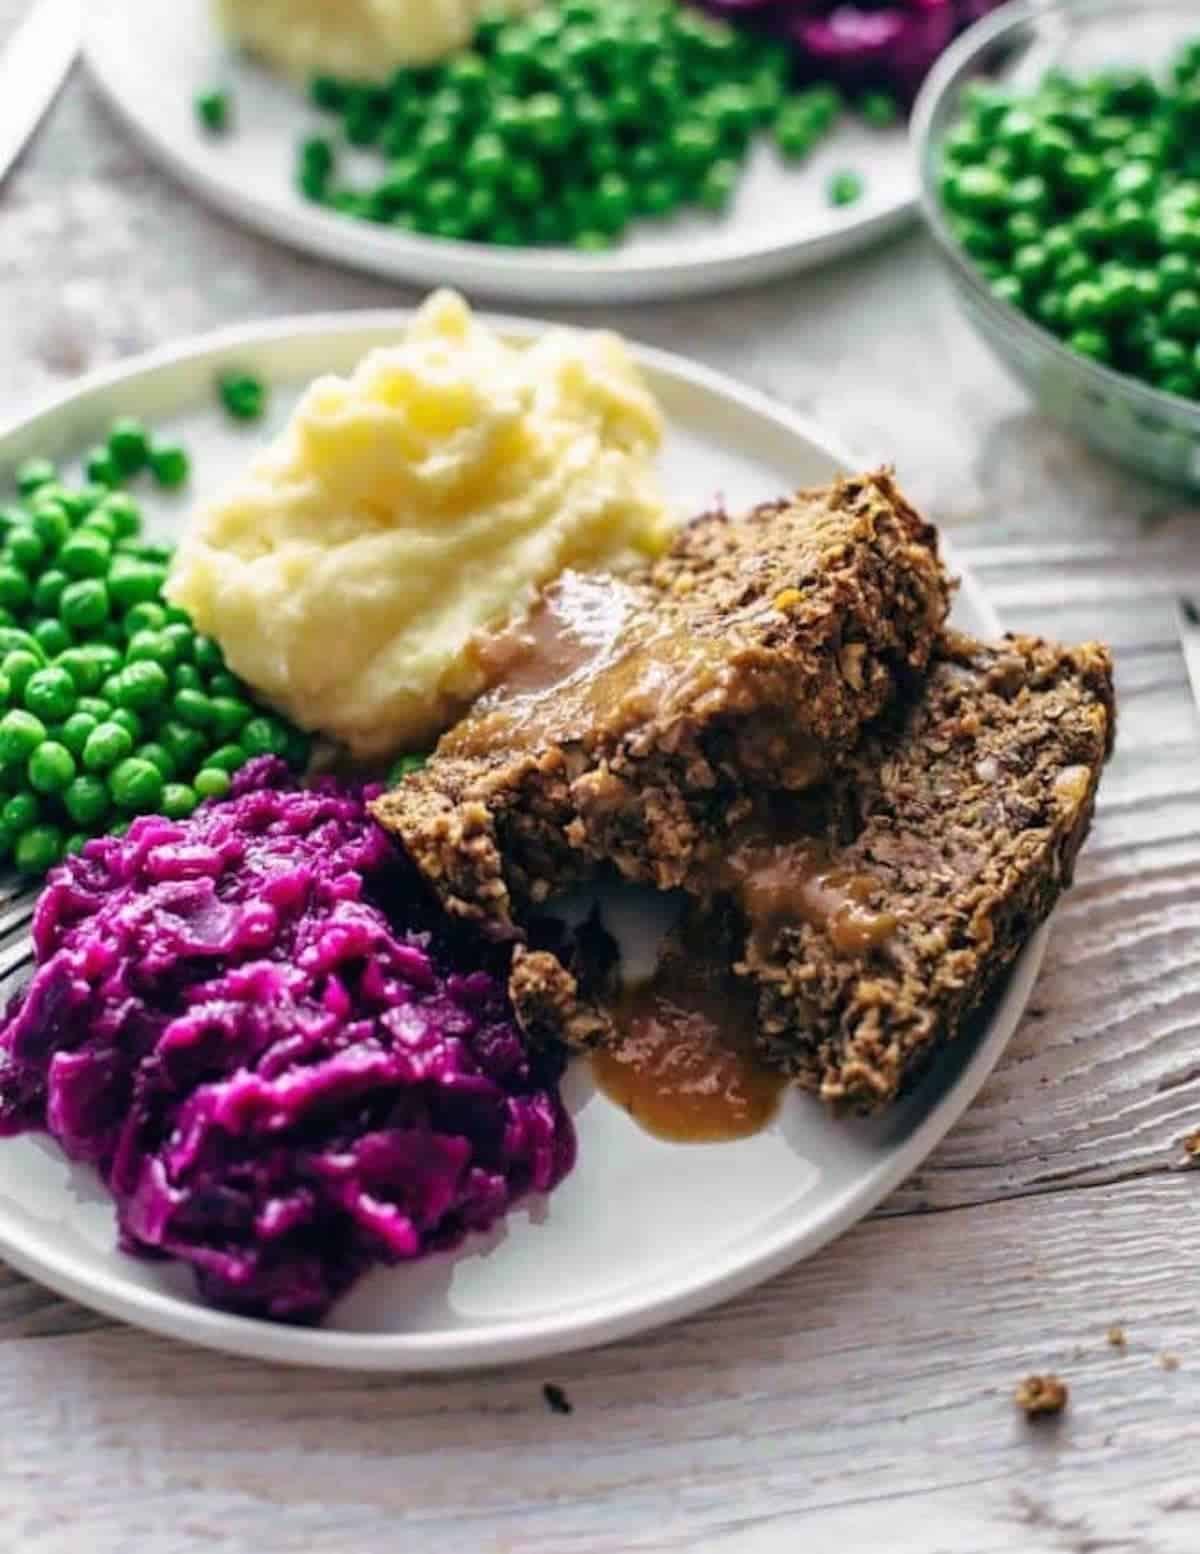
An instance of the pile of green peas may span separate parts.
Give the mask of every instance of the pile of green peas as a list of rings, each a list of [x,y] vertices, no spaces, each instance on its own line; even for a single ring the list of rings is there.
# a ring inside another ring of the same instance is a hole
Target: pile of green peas
[[[167,488],[186,481],[190,461],[179,445],[153,442],[141,422],[123,417],[85,461],[87,483],[78,489],[62,483],[52,462],[33,458],[17,469],[17,500],[0,509],[0,856],[29,876],[39,876],[92,837],[117,829],[140,813],[186,818],[203,799],[224,797],[235,771],[255,754],[283,755],[299,770],[308,762],[309,739],[252,704],[243,683],[228,673],[217,643],[196,633],[187,615],[162,598],[171,549],[143,540],[141,509],[122,484],[146,470]]]
[[[338,182],[338,150],[326,135],[307,140],[300,149],[296,181],[307,198],[346,214],[439,237],[509,246],[572,245],[586,251],[612,247],[636,217],[666,217],[688,203],[719,213],[732,199],[754,136],[770,128],[784,157],[803,160],[834,127],[844,104],[831,85],[792,92],[790,55],[780,43],[701,14],[674,0],[562,0],[517,18],[484,17],[472,47],[432,69],[403,71],[383,89],[317,77],[310,90],[316,104],[340,117],[345,141],[354,148],[375,148],[387,161],[386,174],[369,190]],[[884,129],[898,118],[896,103],[876,92],[858,106],[869,123]],[[831,204],[849,204],[862,193],[862,181],[844,174],[827,191]]]
[[[1033,92],[1015,93],[988,82],[976,82],[964,93],[964,115],[944,140],[941,194],[953,231],[999,297],[1053,332],[1073,351],[1175,395],[1200,400],[1200,43],[1199,38],[1178,53],[1161,83],[1143,71],[1111,70],[1078,81],[1055,71]]]

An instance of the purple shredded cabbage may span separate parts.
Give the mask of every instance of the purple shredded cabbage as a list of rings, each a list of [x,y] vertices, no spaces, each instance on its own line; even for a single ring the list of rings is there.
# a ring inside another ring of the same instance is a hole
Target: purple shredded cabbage
[[[831,0],[696,0],[705,9],[732,22],[746,21],[788,41],[794,49],[799,79],[831,81],[851,91],[872,87],[888,89],[910,102],[938,57],[961,31],[1001,4],[1003,0],[866,0],[846,4]]]
[[[500,968],[479,969],[486,951],[453,943],[438,931],[390,841],[364,810],[371,790],[296,786],[281,762],[264,757],[239,773],[228,802],[206,804],[186,823],[143,817],[120,839],[99,839],[51,874],[32,927],[38,968],[0,1030],[0,1133],[46,1129],[72,1159],[96,1166],[116,1199],[121,1246],[133,1254],[181,1258],[191,1264],[203,1297],[226,1309],[287,1322],[315,1322],[365,1270],[456,1246],[468,1232],[488,1230],[523,1194],[552,1190],[574,1163],[574,1133],[557,1091],[562,1059],[527,1052],[514,1024]]]

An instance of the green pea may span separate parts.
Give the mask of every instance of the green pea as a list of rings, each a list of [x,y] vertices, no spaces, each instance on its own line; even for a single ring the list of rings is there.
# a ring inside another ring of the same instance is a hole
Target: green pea
[[[160,564],[148,562],[140,558],[124,555],[118,555],[114,558],[108,578],[108,589],[112,599],[119,609],[124,610],[137,603],[159,598],[166,579],[165,568]]]
[[[139,711],[157,706],[166,700],[170,691],[170,681],[167,673],[160,664],[148,661],[136,661],[128,664],[118,677],[117,702],[121,708]]]
[[[99,724],[86,741],[81,762],[89,772],[100,772],[108,770],[130,755],[135,745],[135,740],[128,730],[113,720]],[[2,756],[3,720],[0,720],[0,756]]]
[[[878,129],[887,129],[892,127],[899,121],[900,111],[896,99],[886,92],[875,91],[865,94],[859,102],[858,110],[863,119],[872,127]]]
[[[209,697],[199,691],[185,688],[177,691],[172,702],[174,716],[187,726],[199,729],[207,729],[212,723],[212,706]]]
[[[26,876],[37,877],[46,874],[61,858],[64,844],[63,832],[53,825],[40,825],[31,828],[16,840],[14,858],[17,869]]]
[[[7,830],[14,834],[27,830],[39,820],[41,813],[41,804],[36,795],[25,789],[8,799],[0,810],[0,819]]]
[[[829,181],[827,187],[827,196],[831,205],[840,207],[853,204],[861,199],[865,191],[865,184],[861,175],[852,171],[843,171],[834,175]]]
[[[238,742],[252,755],[268,755],[283,756],[287,749],[287,731],[278,722],[262,716],[251,719],[243,728]]]
[[[205,734],[173,719],[168,719],[159,730],[159,739],[175,759],[181,773],[194,772],[208,750],[208,741]]]
[[[225,372],[218,377],[218,391],[221,402],[227,412],[233,419],[247,421],[259,420],[266,411],[267,391],[261,380],[251,374],[238,372]]]
[[[42,614],[49,614],[58,611],[62,593],[69,581],[66,574],[55,568],[51,568],[42,572],[33,586],[32,601],[34,608]]]
[[[59,603],[59,612],[62,623],[73,631],[86,632],[107,622],[110,604],[108,588],[98,576],[79,580],[67,585],[62,591]]]
[[[106,446],[98,446],[89,451],[85,459],[85,471],[88,481],[96,485],[111,488],[115,487],[120,483],[121,473],[115,461]]]
[[[88,843],[92,838],[84,832],[76,832],[68,837],[64,846],[64,854],[68,857],[74,857],[82,854]]]
[[[61,547],[73,531],[71,518],[63,507],[57,503],[46,503],[35,507],[32,513],[31,527],[47,553],[53,553]]]
[[[80,696],[77,701],[77,713],[89,715],[99,722],[106,721],[110,716],[113,709],[112,704],[101,698],[90,696]]]
[[[211,726],[218,740],[232,740],[252,717],[252,708],[241,699],[225,696],[215,696],[210,699],[211,717]]]
[[[231,780],[229,774],[223,770],[215,768],[204,768],[197,773],[193,785],[195,791],[201,799],[221,799],[227,796],[231,787]]]
[[[92,579],[104,577],[112,562],[112,544],[105,536],[97,532],[80,528],[70,537],[59,552],[59,565],[64,572],[77,579]]]
[[[190,471],[190,461],[185,450],[177,444],[166,442],[157,442],[152,445],[149,457],[149,466],[158,484],[165,489],[176,489],[187,481]]]
[[[81,758],[88,739],[98,725],[99,720],[91,714],[77,710],[66,719],[59,731],[60,740],[77,758]]]
[[[118,703],[122,689],[121,672],[117,671],[107,676],[101,683],[99,689],[101,696],[115,707]]]
[[[1148,364],[1152,373],[1156,380],[1166,379],[1186,369],[1190,360],[1190,353],[1183,342],[1163,335],[1153,341],[1148,351]]]
[[[24,686],[23,699],[27,710],[46,722],[57,723],[64,721],[75,710],[76,696],[75,684],[70,674],[62,668],[54,666],[39,670],[31,675]]]
[[[129,640],[126,657],[129,662],[145,661],[163,665],[170,665],[173,660],[173,650],[169,642],[156,631],[138,631]]]
[[[51,618],[37,622],[33,629],[33,634],[39,646],[48,658],[55,658],[72,647],[73,639],[70,633],[59,620]]]
[[[177,690],[184,689],[202,691],[204,687],[204,680],[199,670],[194,664],[181,663],[174,666],[172,673],[172,683]]]
[[[142,601],[127,611],[123,619],[123,624],[127,635],[131,638],[141,631],[157,632],[167,625],[166,609],[160,604],[153,601]]]
[[[209,753],[206,759],[206,766],[225,770],[232,774],[241,768],[251,758],[249,752],[239,744],[227,744]]]
[[[125,729],[136,743],[142,739],[144,731],[141,716],[131,708],[123,706],[118,706],[111,715],[110,722]]]
[[[733,199],[740,177],[740,169],[734,161],[719,161],[707,170],[698,192],[699,203],[707,209],[717,212],[724,210]]]
[[[56,482],[59,475],[54,464],[43,458],[30,458],[19,465],[16,474],[16,483],[18,491],[24,496],[30,495],[40,487]]]
[[[77,770],[75,759],[68,748],[60,742],[47,739],[28,757],[27,774],[30,785],[37,791],[47,794],[61,793],[74,779]]]
[[[124,476],[136,475],[145,468],[149,454],[149,436],[143,423],[135,417],[126,416],[116,419],[110,428],[107,446],[112,459]]]
[[[209,683],[209,690],[214,697],[219,696],[234,698],[240,698],[244,693],[245,687],[236,677],[226,673],[211,676]]]
[[[197,669],[203,674],[220,674],[225,667],[225,655],[213,639],[197,635],[193,648],[193,659]]]
[[[162,773],[151,762],[131,757],[121,761],[110,773],[108,784],[110,796],[118,809],[134,814],[154,812],[160,806],[164,786]]]
[[[176,775],[177,763],[169,751],[161,743],[149,742],[137,748],[134,754],[140,759],[149,762],[159,770],[165,781],[169,781]]]
[[[72,646],[59,651],[55,659],[57,666],[68,674],[77,692],[89,692],[98,688],[103,678],[100,667],[92,655],[86,648]]]
[[[80,525],[80,532],[99,535],[112,544],[117,540],[117,525],[108,512],[101,507],[83,519]]]
[[[1081,355],[1100,362],[1106,362],[1110,359],[1111,351],[1107,338],[1101,331],[1095,328],[1082,328],[1074,331],[1067,340],[1069,348]]]
[[[198,92],[194,100],[194,108],[197,119],[202,128],[212,135],[223,135],[231,128],[233,106],[231,94],[224,88],[212,88]]]
[[[99,828],[108,816],[111,806],[107,784],[99,777],[87,773],[75,777],[62,794],[63,805],[69,817],[76,825],[92,830]]]
[[[191,816],[199,802],[199,797],[192,787],[186,784],[167,782],[163,789],[161,804],[162,812],[167,818],[174,820],[182,820]]]
[[[45,559],[46,547],[43,541],[29,524],[11,530],[5,545],[5,558],[10,564],[27,572],[37,568]]]
[[[0,671],[8,682],[13,695],[19,698],[23,698],[26,686],[33,675],[43,667],[44,659],[40,656],[28,651],[18,649],[6,654],[0,662]]]
[[[1172,333],[1186,340],[1200,340],[1200,292],[1189,289],[1179,289],[1168,299],[1163,314],[1164,325]],[[1200,273],[1195,278],[1200,282]]]

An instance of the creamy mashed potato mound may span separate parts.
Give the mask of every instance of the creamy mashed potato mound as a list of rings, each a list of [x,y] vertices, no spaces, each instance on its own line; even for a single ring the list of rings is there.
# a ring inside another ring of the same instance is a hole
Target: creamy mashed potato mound
[[[224,32],[276,69],[301,80],[318,73],[343,79],[384,81],[398,68],[430,64],[469,44],[482,10],[494,8],[495,0],[215,0],[218,21]],[[541,0],[501,0],[501,9],[511,15],[528,11]]]
[[[429,298],[397,345],[370,353],[349,378],[325,377],[310,386],[280,439],[261,453],[226,496],[195,514],[172,568],[168,596],[221,644],[231,668],[302,727],[337,737],[363,758],[425,747],[485,685],[471,639],[526,612],[539,587],[567,568],[621,568],[662,549],[671,527],[652,461],[662,435],[661,417],[622,340],[611,333],[552,330],[527,347],[507,344],[452,293]]]

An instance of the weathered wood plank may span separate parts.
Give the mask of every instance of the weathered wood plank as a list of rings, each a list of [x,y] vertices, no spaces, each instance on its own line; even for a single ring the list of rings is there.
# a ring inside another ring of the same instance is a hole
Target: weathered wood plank
[[[831,1548],[830,1528],[842,1528],[850,1546],[885,1524],[912,1551],[1193,1549],[1200,1534],[1200,1352],[1191,1271],[1200,1211],[1197,1183],[1177,1179],[863,1225],[825,1254],[728,1308],[639,1341],[556,1363],[449,1381],[372,1379],[284,1371],[195,1352],[127,1331],[0,1343],[0,1384],[8,1411],[0,1484],[10,1537],[23,1554],[56,1554],[66,1546],[59,1508],[86,1508],[89,1554],[122,1554],[133,1545],[168,1554],[223,1548],[321,1551],[419,1549],[430,1554],[568,1554],[572,1551]],[[1032,1428],[1013,1409],[1012,1388],[1028,1371],[1057,1370],[1072,1386],[1071,1406],[1058,1427]],[[564,1387],[576,1410],[568,1419],[549,1413],[540,1392],[547,1379]],[[1128,1349],[1112,1349],[1105,1336],[1114,1321],[1127,1324]],[[1177,1354],[1179,1370],[1163,1370],[1160,1354]]]

